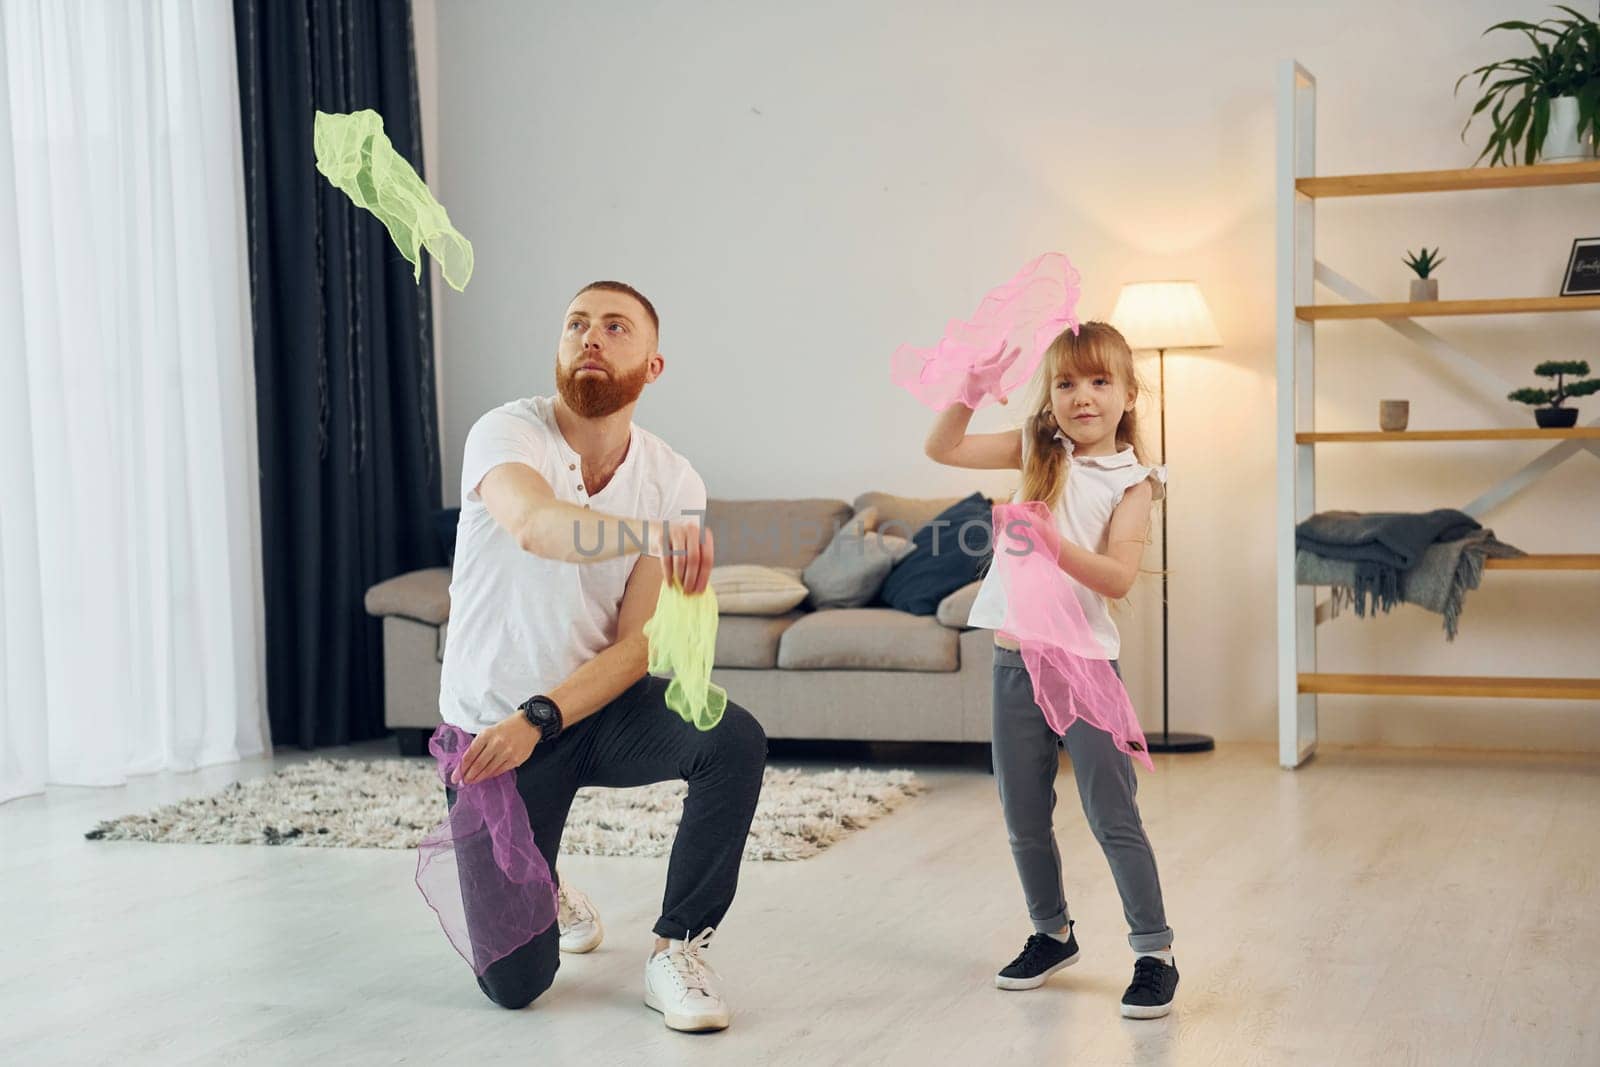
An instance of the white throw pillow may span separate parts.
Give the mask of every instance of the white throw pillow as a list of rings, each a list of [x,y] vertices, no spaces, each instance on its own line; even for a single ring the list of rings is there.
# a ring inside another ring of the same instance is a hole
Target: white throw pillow
[[[720,614],[771,616],[785,614],[799,605],[808,596],[808,590],[794,570],[751,564],[713,566],[709,582],[716,595]]]

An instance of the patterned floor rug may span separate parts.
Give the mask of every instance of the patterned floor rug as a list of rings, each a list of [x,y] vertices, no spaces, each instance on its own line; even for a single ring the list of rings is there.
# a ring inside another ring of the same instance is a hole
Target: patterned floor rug
[[[234,784],[219,792],[102,823],[85,835],[92,840],[409,849],[445,817],[445,804],[432,759],[338,760],[317,759],[262,778]],[[796,860],[810,857],[891,811],[926,788],[911,771],[840,770],[815,773],[769,768],[744,854],[748,860]],[[669,853],[687,787],[680,781],[631,789],[583,789],[576,797],[563,838],[563,853],[652,857]]]

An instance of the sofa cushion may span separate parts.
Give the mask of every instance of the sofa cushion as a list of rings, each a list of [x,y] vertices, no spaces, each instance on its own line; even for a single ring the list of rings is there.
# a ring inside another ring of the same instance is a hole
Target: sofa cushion
[[[991,504],[981,493],[976,493],[946,509],[916,533],[914,551],[896,565],[888,577],[880,594],[882,602],[890,607],[917,615],[933,615],[945,597],[978,578],[992,549]]]
[[[820,499],[772,500],[727,500],[713,499],[708,502],[706,520],[715,535],[715,560],[721,564],[756,564],[790,568],[800,572],[818,556],[853,513],[851,507],[843,501]]]
[[[875,598],[894,564],[911,551],[912,543],[904,538],[873,533],[877,517],[876,509],[869,508],[856,514],[836,535],[823,553],[803,571],[802,580],[810,593],[810,605],[817,609],[858,607],[867,605]]]
[[[713,567],[709,582],[717,598],[719,612],[724,615],[778,616],[789,612],[806,598],[808,590],[793,570],[748,564],[732,564]]]
[[[778,667],[785,669],[850,669],[948,672],[959,670],[959,634],[930,617],[919,617],[884,608],[856,608],[818,611],[805,615],[784,631],[779,644]]]
[[[940,602],[936,611],[937,621],[942,625],[959,629],[967,628],[972,607],[982,583],[982,579],[976,580],[948,595]]]
[[[791,613],[775,616],[757,616],[751,615],[723,616],[719,618],[713,666],[720,668],[768,669],[776,667],[780,639],[783,633],[801,617],[800,613]]]
[[[449,589],[452,571],[445,566],[412,571],[376,584],[368,589],[365,596],[365,609],[370,616],[400,616],[435,625],[443,624],[449,617],[450,606]]]

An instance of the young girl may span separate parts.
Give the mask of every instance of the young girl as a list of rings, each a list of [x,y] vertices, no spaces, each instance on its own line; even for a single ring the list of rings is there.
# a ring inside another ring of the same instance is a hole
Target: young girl
[[[1126,596],[1138,573],[1154,501],[1162,496],[1166,469],[1145,465],[1137,442],[1135,407],[1138,391],[1131,350],[1119,332],[1105,323],[1090,322],[1060,335],[1047,350],[1030,390],[1026,421],[1021,429],[997,434],[966,434],[973,410],[957,402],[940,415],[927,439],[926,452],[933,460],[966,469],[1020,469],[1023,480],[1015,501],[1044,501],[1052,510],[1063,541],[1058,565],[1071,577],[1088,623],[1116,668],[1120,638],[1105,601]],[[1086,818],[1109,863],[1131,931],[1129,941],[1136,956],[1133,979],[1122,999],[1122,1016],[1153,1019],[1168,1014],[1179,981],[1154,858],[1135,800],[1137,785],[1130,758],[1116,748],[1110,735],[1080,718],[1059,738],[1045,721],[1016,642],[1000,632],[1006,616],[1005,590],[991,569],[970,612],[969,625],[996,630],[993,675],[993,760],[1011,846],[1034,931],[1018,957],[996,974],[996,986],[1010,990],[1037,989],[1050,974],[1077,961],[1079,951],[1064,897],[1061,864],[1052,829],[1059,744],[1067,748]]]

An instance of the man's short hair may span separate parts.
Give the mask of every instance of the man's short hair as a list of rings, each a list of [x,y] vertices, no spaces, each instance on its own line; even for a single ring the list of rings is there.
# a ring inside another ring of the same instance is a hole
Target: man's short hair
[[[574,295],[573,300],[589,291],[599,290],[622,293],[636,299],[643,307],[659,336],[659,317],[653,303],[634,287],[626,283],[612,280],[601,280],[590,283],[581,289]]]

